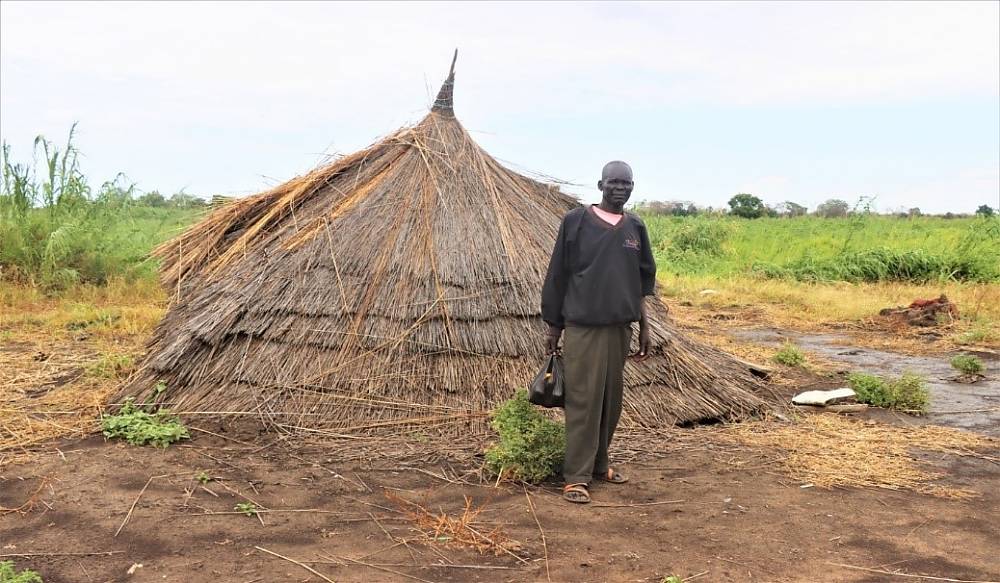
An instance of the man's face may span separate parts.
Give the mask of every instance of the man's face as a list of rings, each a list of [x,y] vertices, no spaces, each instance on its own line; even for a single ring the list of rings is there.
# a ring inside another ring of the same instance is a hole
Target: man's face
[[[633,188],[632,172],[630,167],[626,164],[622,162],[612,162],[605,166],[602,173],[602,178],[598,183],[598,187],[602,191],[604,200],[614,207],[621,208],[630,198]]]

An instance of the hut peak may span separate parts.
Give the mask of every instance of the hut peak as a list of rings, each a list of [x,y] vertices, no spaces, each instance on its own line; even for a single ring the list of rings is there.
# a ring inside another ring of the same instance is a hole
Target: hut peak
[[[454,117],[453,102],[455,64],[458,51],[456,47],[448,76],[442,85],[439,91],[431,110],[449,116]]]

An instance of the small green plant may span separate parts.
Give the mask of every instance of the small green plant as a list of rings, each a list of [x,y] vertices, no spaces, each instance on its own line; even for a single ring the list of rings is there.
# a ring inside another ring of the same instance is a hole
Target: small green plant
[[[162,409],[151,413],[138,408],[134,405],[133,400],[129,398],[116,415],[107,415],[102,417],[102,429],[105,436],[109,438],[119,437],[124,439],[132,445],[152,445],[158,447],[166,447],[170,444],[190,437],[187,429],[177,417]]]
[[[665,576],[661,581],[661,583],[682,583],[683,580],[679,577],[675,575]]]
[[[924,379],[918,375],[906,373],[889,385],[895,401],[893,408],[919,414],[927,413],[929,406],[929,393]]]
[[[205,471],[201,471],[195,478],[203,485],[209,483],[212,479]]]
[[[877,376],[865,373],[854,373],[848,376],[848,383],[855,392],[859,402],[879,407],[895,409],[918,414],[926,413],[929,407],[929,394],[926,388],[924,378],[907,372],[898,379],[890,381]]]
[[[533,405],[528,401],[527,391],[521,390],[511,399],[501,404],[492,414],[491,426],[499,435],[500,441],[486,451],[486,468],[494,475],[502,478],[537,483],[554,474],[562,463],[565,451],[565,428],[563,424],[548,419]]]
[[[977,357],[967,354],[962,354],[954,357],[950,360],[951,366],[960,372],[967,375],[974,375],[981,374],[985,368],[981,360]]]
[[[42,579],[38,573],[27,569],[17,572],[12,561],[0,561],[0,583],[43,583]]]
[[[848,383],[855,392],[857,401],[878,407],[889,407],[889,400],[887,383],[880,377],[866,373],[853,373],[848,376]]]
[[[806,360],[804,353],[796,346],[790,342],[785,342],[781,348],[776,353],[773,358],[775,362],[786,366],[795,367],[804,365]]]
[[[957,344],[964,345],[984,343],[993,339],[995,335],[985,326],[981,325],[977,325],[971,329],[956,336],[955,340]]]
[[[238,503],[233,509],[244,514],[249,517],[254,516],[258,514],[258,509],[257,505],[251,502],[246,502],[242,503]]]
[[[165,391],[167,387],[166,382],[160,379],[154,386],[154,397],[157,397]]]

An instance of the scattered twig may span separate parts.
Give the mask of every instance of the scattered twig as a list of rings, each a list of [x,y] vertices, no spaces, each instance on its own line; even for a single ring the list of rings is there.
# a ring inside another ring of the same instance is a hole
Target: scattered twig
[[[74,557],[97,556],[108,556],[116,554],[122,554],[126,551],[95,551],[93,552],[41,552],[19,553],[12,553],[0,554],[0,558],[15,557],[29,558],[32,557],[52,557],[69,556]]]
[[[329,583],[335,583],[335,582],[307,565],[303,563],[259,546],[255,546],[255,549],[259,550],[285,560],[297,565],[305,569]]]
[[[434,583],[432,582],[412,575],[375,564],[365,562],[337,555],[332,555],[336,558],[352,562],[353,563],[400,576],[426,583]]]
[[[899,577],[910,578],[914,578],[955,583],[1000,583],[996,581],[974,580],[965,580],[952,578],[913,574],[901,573],[852,565],[829,562],[827,564],[844,568],[864,571],[874,573]]]
[[[158,475],[156,476],[151,476],[147,481],[134,500],[121,524],[115,532],[114,537],[117,537],[123,529],[131,517],[138,502],[152,481],[157,478],[165,477],[168,475]]]
[[[252,444],[232,438],[210,431],[189,425],[188,426],[189,429],[210,435],[229,441],[242,445],[249,447],[254,447],[255,444]]]
[[[49,479],[47,477],[43,477],[39,485],[31,495],[27,499],[24,503],[17,507],[11,507],[11,508],[0,506],[0,516],[11,513],[26,514],[34,508],[38,496],[44,488],[49,483]]]
[[[657,505],[683,503],[687,501],[683,500],[666,500],[664,501],[660,501],[641,503],[612,504],[602,503],[591,504],[593,505],[591,506],[607,508],[621,508],[632,507],[653,506]]]
[[[550,571],[547,547],[546,537],[536,513],[531,499],[526,487],[522,485],[530,511],[538,527],[543,545],[544,558],[547,581],[551,581]]]

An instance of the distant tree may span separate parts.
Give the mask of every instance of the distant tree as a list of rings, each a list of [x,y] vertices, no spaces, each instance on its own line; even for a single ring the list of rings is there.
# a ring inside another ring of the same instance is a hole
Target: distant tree
[[[830,199],[818,205],[814,213],[815,215],[827,218],[834,218],[847,217],[850,207],[847,202],[839,199]]]
[[[167,199],[162,194],[155,190],[148,192],[137,198],[137,203],[141,205],[153,207],[163,207],[167,205]]]
[[[699,214],[699,210],[693,203],[689,203],[689,204],[686,210],[687,210],[687,215],[690,216],[696,216]]]
[[[790,201],[786,201],[779,204],[774,208],[781,216],[795,217],[807,215],[807,209],[806,207]]]
[[[989,217],[993,216],[995,212],[993,208],[988,205],[983,204],[978,207],[975,214],[984,216]]]
[[[917,207],[913,207],[908,209],[907,214],[908,217],[918,217],[922,216],[921,208]]]
[[[767,213],[767,209],[762,200],[754,195],[746,193],[739,193],[731,198],[728,203],[730,207],[730,213],[737,216],[752,219],[762,217]]]

